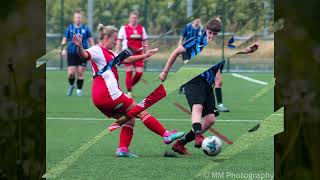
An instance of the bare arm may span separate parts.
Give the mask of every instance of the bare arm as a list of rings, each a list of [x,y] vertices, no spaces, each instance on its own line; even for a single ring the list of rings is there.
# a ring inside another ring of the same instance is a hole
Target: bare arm
[[[150,57],[156,53],[159,49],[158,48],[154,48],[156,49],[149,50],[144,54],[140,55],[136,55],[128,57],[128,58],[121,62],[124,64],[132,63],[138,61],[142,59],[145,59]]]
[[[61,42],[61,45],[65,45],[67,42],[67,38],[65,37],[64,36]]]
[[[148,41],[147,40],[143,40],[142,43],[143,49],[143,53],[144,53],[148,52],[149,48],[148,47]]]
[[[254,44],[236,53],[237,54],[247,54],[252,53],[256,51],[258,49],[259,45],[258,43],[254,43]]]
[[[77,35],[75,34],[72,39],[73,43],[77,46],[79,54],[80,57],[84,59],[87,59],[88,61],[89,57],[89,56],[84,49],[82,45],[82,37],[79,35]]]
[[[180,45],[180,46],[173,51],[170,55],[167,62],[165,67],[163,71],[164,72],[169,72],[171,67],[174,63],[178,55],[179,55],[185,52],[185,48],[184,47]]]
[[[170,69],[178,56],[179,55],[185,52],[186,52],[185,48],[181,45],[173,51],[170,55],[167,62],[165,67],[162,72],[159,76],[159,80],[160,78],[163,82],[166,79],[167,75],[170,70]]]
[[[90,46],[94,46],[95,44],[94,39],[91,37],[88,39]]]
[[[64,36],[61,42],[61,52],[60,52],[62,56],[66,56],[67,54],[67,52],[64,46],[67,42],[67,38],[65,37]]]
[[[116,52],[118,55],[121,51],[122,42],[123,40],[122,39],[118,39],[117,42],[116,48]]]

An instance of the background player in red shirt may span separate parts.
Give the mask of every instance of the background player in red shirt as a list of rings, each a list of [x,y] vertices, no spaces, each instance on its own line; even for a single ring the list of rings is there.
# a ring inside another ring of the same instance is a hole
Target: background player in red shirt
[[[95,105],[100,111],[108,117],[111,117],[117,119],[124,115],[136,105],[134,100],[123,93],[120,88],[118,81],[119,80],[117,68],[118,67],[114,66],[112,68],[106,71],[99,76],[94,78],[92,88],[92,98]],[[74,35],[73,40],[74,44],[78,47],[80,56],[85,59],[91,62],[94,75],[107,64],[114,59],[116,55],[111,51],[117,43],[117,29],[112,26],[104,26],[100,23],[98,27],[99,37],[99,44],[93,46],[85,50],[82,45],[82,38],[78,35]],[[144,111],[137,115],[146,127],[163,138],[164,139],[164,143],[169,144],[175,140],[183,136],[184,132],[171,132],[166,130],[166,129],[159,121],[146,111]],[[121,127],[119,146],[116,152],[116,157],[138,157],[128,150],[133,134],[133,130],[135,122],[135,118],[133,118]],[[154,54],[157,50],[151,50],[143,54],[129,57],[121,62],[125,64],[134,62],[138,60],[147,58]]]
[[[129,46],[134,49],[138,49],[142,47],[144,47],[142,52],[146,52],[148,51],[147,42],[147,35],[145,29],[142,25],[138,24],[139,16],[139,15],[138,11],[132,11],[129,15],[129,24],[124,25],[120,28],[118,36],[118,40],[116,48],[116,53],[119,53],[121,50],[121,45],[123,50]],[[142,59],[141,60],[134,63],[129,64],[125,64],[126,72],[126,77],[125,82],[128,93],[129,96],[132,97],[132,91],[133,87],[141,78],[143,74],[144,62]],[[141,50],[134,55],[138,55],[142,53]],[[135,69],[135,73],[133,77],[133,72]]]

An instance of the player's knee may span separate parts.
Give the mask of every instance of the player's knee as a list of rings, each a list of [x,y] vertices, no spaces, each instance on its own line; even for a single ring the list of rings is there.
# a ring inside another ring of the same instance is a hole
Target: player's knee
[[[135,123],[135,118],[131,118],[128,122],[125,123],[125,125],[128,125],[134,127]]]
[[[69,79],[75,79],[76,75],[75,77],[75,73],[71,73],[71,71],[68,75]]]
[[[133,69],[133,66],[126,66],[125,69],[127,73],[132,73]]]
[[[84,78],[83,73],[84,72],[78,72],[78,79],[83,79]]]
[[[222,81],[216,81],[215,84],[215,88],[221,88],[222,84]]]
[[[143,74],[143,69],[144,71],[143,67],[136,67],[136,73],[141,74]]]
[[[143,111],[137,115],[138,119],[139,117],[140,119],[149,114],[148,112],[144,110],[145,111]]]
[[[206,122],[212,125],[215,123],[215,118],[216,120],[215,115],[216,114],[210,114],[206,116],[205,121],[208,121]]]
[[[192,107],[192,111],[197,112],[202,112],[203,108],[204,107],[200,104],[194,104]]]

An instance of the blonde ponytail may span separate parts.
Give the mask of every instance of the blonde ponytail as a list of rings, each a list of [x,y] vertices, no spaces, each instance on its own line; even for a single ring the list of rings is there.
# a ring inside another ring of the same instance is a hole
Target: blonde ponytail
[[[118,29],[116,27],[112,26],[105,26],[102,24],[98,24],[97,29],[97,30],[99,34],[99,39],[102,40],[103,40],[104,36],[112,37],[110,36],[113,35],[113,33],[118,32]]]

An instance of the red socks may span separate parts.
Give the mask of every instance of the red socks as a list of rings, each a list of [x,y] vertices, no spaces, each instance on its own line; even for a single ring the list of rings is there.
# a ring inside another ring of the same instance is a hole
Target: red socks
[[[133,126],[129,125],[126,125],[126,124],[122,126],[120,134],[119,147],[119,148],[124,147],[128,148],[131,142],[131,141],[133,134]]]
[[[135,72],[135,74],[132,81],[132,86],[134,86],[141,78],[143,74],[143,72]]]
[[[125,81],[127,90],[130,91],[132,90],[132,84],[133,82],[132,77],[132,73],[134,72],[130,71],[126,71],[126,77]]]
[[[126,77],[125,81],[126,83],[126,87],[128,91],[131,91],[133,86],[140,80],[143,74],[143,72],[135,72],[134,78],[133,76],[132,78],[133,72],[131,71],[126,71]]]
[[[147,114],[141,118],[142,121],[145,126],[152,131],[157,134],[161,136],[162,137],[166,131],[166,130],[160,122],[151,115],[149,114]]]

